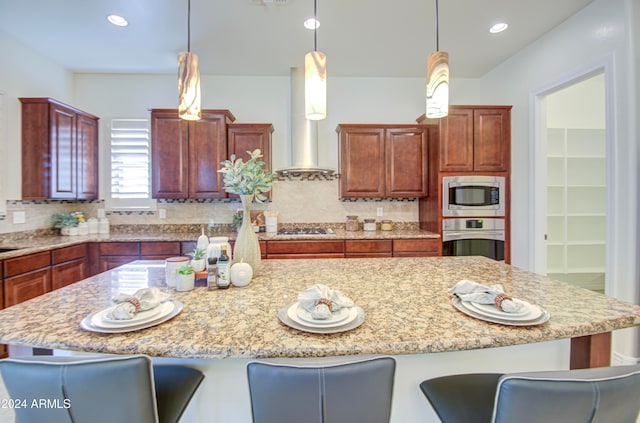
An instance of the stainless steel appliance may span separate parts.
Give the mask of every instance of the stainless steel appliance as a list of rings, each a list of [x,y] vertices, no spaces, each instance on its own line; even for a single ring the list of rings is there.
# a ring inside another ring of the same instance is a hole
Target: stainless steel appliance
[[[505,178],[496,176],[472,175],[465,176],[448,176],[442,178],[443,188],[443,209],[442,214],[444,217],[453,216],[505,216]]]
[[[465,256],[476,255],[483,256],[500,261],[504,260],[505,219],[493,218],[456,218],[454,219],[444,219],[442,235],[443,243],[443,256]]]

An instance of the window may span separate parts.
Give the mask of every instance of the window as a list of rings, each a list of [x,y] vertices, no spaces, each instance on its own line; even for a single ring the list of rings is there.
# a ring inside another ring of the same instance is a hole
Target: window
[[[106,202],[106,208],[113,210],[155,210],[155,200],[150,199],[150,142],[148,120],[144,119],[113,119],[111,123],[110,140],[110,193]]]

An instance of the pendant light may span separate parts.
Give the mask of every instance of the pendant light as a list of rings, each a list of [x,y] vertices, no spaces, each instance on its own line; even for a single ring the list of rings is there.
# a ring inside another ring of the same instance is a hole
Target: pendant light
[[[314,0],[314,18],[316,22],[314,26],[314,51],[310,52],[305,55],[305,117],[310,120],[321,120],[326,118],[326,58],[325,54],[317,51],[317,30],[316,0]]]
[[[441,118],[448,116],[449,88],[449,76],[448,53],[439,51],[439,21],[438,0],[435,0],[436,6],[436,52],[429,55],[427,61],[426,107],[426,118]]]
[[[178,86],[179,104],[178,109],[179,117],[186,120],[197,120],[201,119],[201,101],[200,82],[199,63],[198,56],[190,52],[190,16],[191,8],[190,6],[191,0],[188,0],[188,35],[187,52],[180,53],[178,57]]]

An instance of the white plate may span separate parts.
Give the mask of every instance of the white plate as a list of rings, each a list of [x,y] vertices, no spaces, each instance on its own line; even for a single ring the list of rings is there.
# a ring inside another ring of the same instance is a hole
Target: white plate
[[[96,326],[92,324],[92,318],[97,312],[92,313],[83,319],[80,323],[80,327],[84,330],[101,333],[122,333],[140,330],[151,327],[170,320],[181,312],[183,307],[182,303],[176,300],[167,301],[173,303],[173,310],[168,314],[147,322],[136,325],[130,326],[110,328],[104,328]]]
[[[158,306],[148,310],[138,312],[132,319],[116,319],[111,316],[112,311],[120,304],[116,304],[107,308],[95,314],[94,323],[98,320],[106,324],[123,325],[127,325],[138,324],[148,320],[154,317],[160,313],[162,308],[162,304],[159,304]]]
[[[292,305],[290,311],[295,313],[298,318],[302,320],[313,324],[326,325],[333,324],[342,321],[348,317],[350,313],[351,308],[342,308],[332,313],[331,317],[327,319],[323,320],[313,318],[310,312],[301,307],[299,302]]]
[[[288,318],[295,322],[299,324],[307,327],[318,328],[332,328],[341,326],[347,324],[356,319],[357,315],[357,309],[353,307],[346,309],[346,313],[344,317],[337,321],[329,322],[321,320],[317,320],[313,322],[302,319],[297,313],[300,309],[298,306],[299,303],[296,302],[291,305],[287,311]]]
[[[523,321],[534,320],[538,318],[542,315],[542,309],[538,306],[522,301],[524,308],[521,312],[515,313],[510,313],[499,310],[494,304],[480,304],[472,302],[462,301],[462,305],[473,311],[490,317],[494,317],[507,320],[512,320]]]
[[[453,296],[452,303],[455,308],[461,312],[471,317],[488,322],[512,326],[530,326],[544,324],[550,319],[550,314],[541,307],[542,314],[539,318],[527,321],[521,321],[509,319],[503,319],[489,316],[478,313],[464,306],[459,297]]]
[[[278,317],[283,324],[295,329],[306,332],[320,334],[330,334],[348,331],[358,327],[365,321],[365,312],[361,307],[355,306],[351,309],[356,311],[356,318],[348,323],[344,324],[340,326],[327,328],[328,327],[312,327],[301,324],[289,318],[288,313],[289,310],[293,304],[289,304],[279,310]]]

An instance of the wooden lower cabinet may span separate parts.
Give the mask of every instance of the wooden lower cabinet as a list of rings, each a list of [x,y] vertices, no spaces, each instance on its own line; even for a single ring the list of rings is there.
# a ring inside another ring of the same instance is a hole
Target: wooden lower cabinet
[[[49,250],[45,252],[37,253],[5,260],[3,264],[4,282],[4,307],[11,306],[51,291],[51,254]]]
[[[421,238],[417,238],[413,239],[393,239],[393,257],[413,257],[436,256],[441,255],[441,242],[440,238],[433,238],[429,239]]]
[[[392,255],[393,240],[345,240],[345,257],[349,258],[370,257],[391,257]]]
[[[136,242],[103,242],[99,244],[98,252],[99,272],[103,272],[133,261],[139,259],[140,255],[140,243]]]
[[[69,285],[84,279],[89,275],[88,249],[87,244],[82,244],[63,248],[52,251],[52,266],[51,270],[52,286],[53,290]]]
[[[306,240],[294,241],[296,240],[286,240],[282,241],[267,241],[267,259],[285,259],[318,258],[344,258],[344,240],[329,241],[325,240],[312,241]]]

